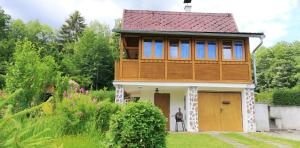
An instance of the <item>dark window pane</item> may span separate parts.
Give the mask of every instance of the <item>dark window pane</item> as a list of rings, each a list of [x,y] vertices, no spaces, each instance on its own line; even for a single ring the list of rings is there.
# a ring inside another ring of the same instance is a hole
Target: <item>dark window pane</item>
[[[234,48],[235,51],[235,59],[238,60],[242,60],[243,58],[243,43],[239,41],[237,43],[236,41],[234,45],[235,49]]]
[[[170,41],[170,58],[178,58],[178,52],[179,54],[178,49],[178,41]]]
[[[163,58],[163,41],[159,40],[156,40],[155,43],[155,58]]]
[[[208,42],[208,59],[216,59],[216,43],[214,42]]]
[[[204,59],[205,57],[205,46],[204,42],[198,41],[200,42],[196,42],[196,58],[200,59]]]
[[[227,41],[223,42],[223,59],[227,60],[231,60],[232,58],[231,45],[231,41]]]
[[[182,41],[181,44],[181,57],[187,59],[185,58],[190,58],[190,45],[189,41]]]
[[[152,41],[150,40],[144,40],[144,54],[143,52],[144,58],[151,58],[152,52]]]

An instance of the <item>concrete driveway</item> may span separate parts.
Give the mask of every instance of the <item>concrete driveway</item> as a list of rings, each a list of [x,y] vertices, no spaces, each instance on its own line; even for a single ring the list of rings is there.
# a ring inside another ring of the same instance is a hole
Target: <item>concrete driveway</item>
[[[261,132],[267,134],[271,136],[279,137],[284,138],[296,140],[300,141],[300,131],[290,130],[292,131],[279,131],[265,132]]]

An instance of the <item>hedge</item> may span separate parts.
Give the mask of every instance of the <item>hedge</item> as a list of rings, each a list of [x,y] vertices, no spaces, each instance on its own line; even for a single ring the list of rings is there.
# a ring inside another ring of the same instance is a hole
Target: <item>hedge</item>
[[[285,105],[296,106],[300,106],[300,90],[288,90],[285,89],[281,90],[276,90],[273,94],[273,104],[276,105]]]

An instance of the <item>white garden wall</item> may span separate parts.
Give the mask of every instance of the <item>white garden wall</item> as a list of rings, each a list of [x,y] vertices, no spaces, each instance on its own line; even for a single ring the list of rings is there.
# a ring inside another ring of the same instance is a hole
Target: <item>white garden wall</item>
[[[256,126],[256,130],[259,131],[268,131],[270,130],[269,117],[268,106],[269,105],[265,104],[256,103],[255,106],[255,114]]]
[[[300,106],[271,106],[270,109],[270,118],[271,118],[275,119],[275,123],[277,128],[279,129],[286,130],[291,130],[293,129],[300,130]]]

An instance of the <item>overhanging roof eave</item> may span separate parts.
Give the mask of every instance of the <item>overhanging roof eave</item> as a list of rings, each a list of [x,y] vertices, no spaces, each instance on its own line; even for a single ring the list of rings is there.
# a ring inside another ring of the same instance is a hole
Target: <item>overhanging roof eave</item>
[[[241,32],[197,32],[179,31],[157,31],[139,30],[129,30],[117,29],[113,29],[113,32],[122,33],[139,34],[148,34],[165,35],[174,35],[191,36],[213,36],[230,37],[264,37],[264,33],[260,32],[259,33]]]

